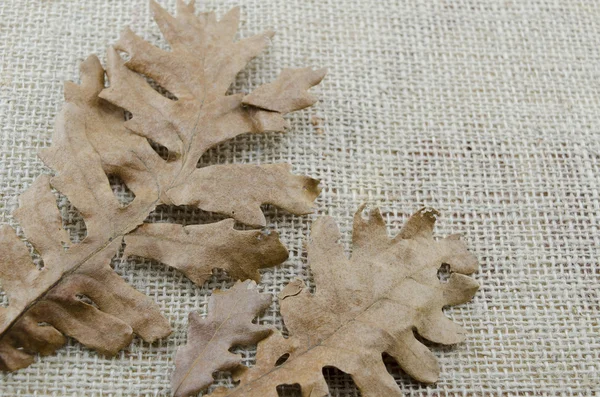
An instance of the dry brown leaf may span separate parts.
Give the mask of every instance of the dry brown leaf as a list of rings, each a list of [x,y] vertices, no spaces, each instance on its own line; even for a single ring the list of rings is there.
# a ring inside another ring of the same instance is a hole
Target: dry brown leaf
[[[149,44],[129,30],[125,30],[114,49],[109,49],[107,71],[112,86],[100,93],[101,97],[131,112],[134,117],[124,124],[130,130],[168,148],[175,164],[169,163],[166,180],[158,179],[161,201],[166,204],[193,205],[206,210],[222,213],[254,226],[265,226],[265,221],[260,208],[260,204],[273,204],[299,214],[310,213],[312,203],[318,194],[317,181],[308,178],[291,176],[287,165],[220,165],[198,169],[197,164],[202,154],[215,145],[241,134],[274,131],[283,132],[286,125],[283,114],[304,108],[315,102],[304,99],[311,96],[305,91],[320,82],[324,75],[324,70],[313,71],[309,69],[284,70],[276,82],[256,88],[258,99],[270,95],[278,103],[282,110],[263,109],[252,104],[253,93],[246,96],[242,94],[225,95],[238,72],[267,46],[274,32],[266,32],[237,42],[233,41],[239,19],[239,8],[234,8],[218,22],[214,13],[204,13],[195,18],[192,6],[178,1],[178,16],[174,18],[152,0],[151,5],[158,24],[173,51],[165,51]],[[147,75],[179,99],[175,101],[166,98],[149,86],[141,75]],[[115,50],[128,52],[130,59],[126,64]]]
[[[319,192],[317,180],[291,174],[289,165],[217,165],[196,169],[199,158],[211,147],[241,134],[283,130],[285,123],[281,112],[266,110],[243,102],[243,94],[225,95],[238,72],[267,45],[270,33],[235,42],[239,11],[234,9],[218,22],[212,12],[195,17],[193,5],[179,2],[177,17],[173,17],[153,2],[155,19],[173,48],[171,52],[161,50],[140,39],[129,30],[125,31],[116,48],[129,52],[131,59],[126,65],[113,48],[108,53],[109,88],[105,89],[105,72],[96,56],[89,57],[81,66],[81,84],[65,83],[65,104],[56,121],[52,147],[40,152],[41,159],[58,174],[54,177],[42,176],[21,196],[20,207],[15,214],[25,236],[44,261],[43,269],[37,269],[27,248],[9,226],[0,228],[0,281],[10,303],[0,310],[0,370],[14,370],[30,365],[35,353],[49,354],[63,344],[67,335],[102,353],[113,354],[131,342],[134,332],[148,342],[168,335],[171,329],[153,301],[126,284],[110,267],[110,261],[117,253],[125,235],[129,245],[125,253],[161,260],[182,271],[197,283],[203,282],[213,267],[222,267],[237,277],[259,279],[257,269],[281,263],[288,255],[275,234],[233,230],[233,220],[205,226],[145,225],[136,230],[158,204],[194,205],[205,210],[219,212],[251,225],[265,226],[260,204],[274,204],[297,214],[307,213]],[[298,100],[317,79],[311,76],[321,73],[304,71],[300,75],[285,73],[287,79],[300,79],[267,90],[290,111],[305,106],[307,102]],[[51,187],[65,195],[81,214],[87,229],[87,238],[76,244],[70,244]],[[118,176],[136,196],[131,203],[122,206],[113,193],[107,175]],[[156,92],[137,71],[149,76],[177,96],[178,100],[170,100]],[[149,139],[166,146],[171,152],[167,162],[152,149]],[[132,112],[133,118],[125,123],[124,109]],[[185,255],[176,255],[185,245]]]
[[[277,232],[264,233],[259,230],[244,231],[234,230],[234,219],[227,219],[214,224],[181,226],[182,225],[160,223],[144,224],[125,237],[126,248],[124,255],[133,255],[157,260],[179,270],[195,283],[201,286],[211,274],[214,268],[225,269],[234,280],[260,279],[259,269],[278,265],[287,259],[288,254],[279,241]]]
[[[269,306],[271,302],[271,295],[257,293],[255,282],[246,281],[237,283],[229,290],[222,292],[215,289],[208,305],[208,318],[202,319],[198,313],[192,312],[189,316],[188,341],[186,345],[179,348],[175,358],[176,368],[172,378],[172,388],[174,396],[179,397],[197,394],[201,390],[209,386],[213,381],[213,372],[218,371],[227,371],[234,372],[242,367],[240,355],[229,352],[233,347],[254,344],[267,336],[272,332],[272,328],[253,324],[252,320]]]
[[[259,343],[256,366],[239,373],[240,385],[233,389],[219,388],[210,397],[278,397],[277,386],[299,384],[304,397],[328,396],[328,387],[322,373],[323,366],[335,367],[351,375],[364,397],[402,396],[398,386],[384,365],[382,354],[387,353],[396,360],[405,372],[421,382],[436,382],[439,369],[435,356],[415,337],[415,333],[435,343],[454,344],[464,340],[465,331],[442,314],[443,307],[468,302],[479,288],[478,282],[467,276],[478,269],[478,262],[456,235],[439,240],[433,238],[433,228],[437,213],[432,210],[423,209],[414,214],[395,238],[388,238],[383,218],[378,210],[372,211],[368,220],[361,218],[362,207],[355,216],[353,234],[353,254],[349,260],[338,240],[341,234],[332,218],[324,217],[314,223],[308,249],[308,258],[315,280],[316,292],[312,295],[300,280],[292,282],[280,293],[281,311],[290,336],[286,339],[278,331]],[[449,265],[452,273],[446,283],[438,279],[437,272],[443,264]]]

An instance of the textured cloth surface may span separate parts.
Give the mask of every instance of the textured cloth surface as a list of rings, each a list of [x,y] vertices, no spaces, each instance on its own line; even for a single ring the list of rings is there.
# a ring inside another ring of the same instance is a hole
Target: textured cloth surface
[[[324,187],[313,215],[302,217],[267,208],[268,226],[278,230],[291,255],[283,265],[263,272],[262,290],[275,295],[296,276],[312,284],[304,247],[312,220],[323,213],[336,217],[348,248],[353,213],[362,202],[380,206],[393,235],[412,212],[426,204],[441,211],[436,234],[461,233],[482,264],[476,277],[483,286],[471,303],[448,310],[447,314],[469,331],[466,342],[451,348],[431,347],[441,363],[441,376],[437,385],[418,385],[390,364],[402,391],[411,396],[480,395],[579,396],[600,394],[600,238],[598,231],[600,204],[600,3],[589,0],[482,1],[478,0],[387,0],[364,2],[358,0],[230,1],[207,0],[198,7],[222,14],[234,5],[242,5],[241,38],[271,28],[277,32],[270,49],[241,73],[234,89],[246,91],[274,79],[283,67],[326,66],[330,72],[316,92],[321,102],[289,118],[293,127],[287,135],[242,136],[211,151],[202,160],[207,163],[292,162],[294,171],[321,179]],[[105,51],[126,25],[151,42],[165,46],[145,1],[4,0],[0,4],[0,221],[17,226],[11,215],[19,195],[39,174],[49,172],[36,157],[37,150],[50,145],[53,120],[62,104],[62,81],[78,79],[78,64],[91,53],[104,58]],[[150,346],[137,339],[115,358],[105,358],[73,341],[57,352],[16,373],[0,375],[0,396],[168,396],[175,348],[186,340],[187,314],[194,309],[204,313],[212,288],[228,288],[232,282],[219,271],[202,289],[160,263],[114,259],[114,267],[128,282],[157,301],[175,331],[171,336]],[[162,208],[151,216],[187,224],[217,219],[198,210]],[[349,377],[337,371],[326,370],[333,396],[359,396]],[[65,202],[62,210],[74,239],[81,238],[81,223]],[[276,301],[260,321],[282,327]],[[247,363],[252,363],[253,349],[243,350]],[[174,13],[174,1],[161,3]],[[230,382],[225,375],[218,375],[221,383]]]

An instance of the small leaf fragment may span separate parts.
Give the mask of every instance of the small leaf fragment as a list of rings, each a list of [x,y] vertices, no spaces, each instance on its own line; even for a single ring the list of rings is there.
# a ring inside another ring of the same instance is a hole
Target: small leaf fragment
[[[179,347],[175,359],[175,371],[172,378],[172,389],[175,397],[184,397],[196,394],[210,385],[213,381],[212,373],[216,371],[238,371],[243,367],[240,356],[229,351],[236,346],[254,344],[269,335],[273,330],[269,327],[253,324],[252,320],[272,303],[270,295],[258,293],[256,283],[249,281],[236,283],[232,288],[226,291],[215,290],[209,301],[208,308],[208,317],[203,319],[196,313],[192,312],[189,316],[188,341],[186,345]]]

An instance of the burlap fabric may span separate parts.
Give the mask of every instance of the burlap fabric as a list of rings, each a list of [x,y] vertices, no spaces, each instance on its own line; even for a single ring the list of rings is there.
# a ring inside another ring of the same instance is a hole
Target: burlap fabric
[[[291,162],[295,171],[322,179],[324,187],[315,215],[300,217],[268,208],[269,226],[279,231],[292,256],[280,267],[263,272],[262,290],[276,295],[289,280],[297,277],[312,283],[303,246],[316,215],[329,214],[338,220],[348,245],[353,211],[364,201],[381,207],[392,234],[397,232],[410,213],[427,204],[441,211],[438,234],[461,232],[483,266],[476,276],[483,286],[473,302],[446,312],[470,332],[466,342],[453,348],[431,347],[441,362],[441,379],[431,387],[412,382],[391,365],[400,387],[409,396],[486,395],[555,396],[587,396],[600,394],[600,238],[599,233],[600,101],[600,3],[590,0],[481,1],[477,0],[388,0],[367,2],[354,0],[234,1],[203,1],[200,8],[215,10],[221,15],[233,5],[242,5],[241,38],[271,28],[278,32],[269,50],[242,73],[234,90],[246,90],[274,79],[282,67],[327,66],[330,72],[317,92],[322,101],[313,108],[291,116],[292,129],[288,135],[245,136],[212,150],[203,160],[208,163]],[[48,171],[36,157],[37,150],[50,145],[53,120],[62,104],[62,81],[78,79],[78,64],[90,53],[104,58],[105,51],[126,25],[153,43],[165,44],[151,18],[147,1],[4,0],[0,4],[0,160],[1,222],[16,225],[11,216],[21,192],[40,174]],[[55,355],[41,359],[29,368],[0,376],[0,396],[168,396],[174,351],[186,338],[187,313],[193,310],[204,312],[212,288],[231,286],[230,280],[218,272],[202,289],[160,263],[116,260],[113,265],[126,280],[156,300],[174,328],[172,336],[151,346],[137,339],[115,358],[105,358],[72,341]],[[163,208],[152,217],[191,224],[216,220],[198,210]],[[333,396],[358,396],[350,378],[339,372],[327,370]],[[76,215],[65,203],[63,210],[75,239],[82,229]],[[260,321],[282,326],[276,302]],[[252,348],[243,354],[251,365]],[[173,1],[161,3],[174,12]]]

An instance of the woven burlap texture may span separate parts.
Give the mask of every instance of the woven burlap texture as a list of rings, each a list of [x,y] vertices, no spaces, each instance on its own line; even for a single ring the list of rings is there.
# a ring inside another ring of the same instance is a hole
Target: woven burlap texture
[[[274,79],[283,67],[329,67],[329,75],[315,92],[322,100],[315,106],[289,118],[293,127],[287,135],[244,136],[209,152],[203,163],[252,163],[291,162],[295,172],[321,178],[324,188],[313,215],[300,217],[267,208],[268,226],[279,231],[291,257],[282,266],[264,271],[260,289],[275,296],[294,277],[313,285],[304,247],[313,219],[326,213],[338,219],[348,250],[353,213],[362,202],[381,207],[391,234],[396,233],[410,214],[425,204],[441,211],[437,234],[461,233],[482,264],[476,277],[483,286],[472,302],[446,312],[469,331],[465,342],[452,348],[431,347],[441,362],[441,377],[437,385],[418,385],[390,364],[402,391],[410,396],[484,395],[555,396],[584,396],[600,394],[600,237],[598,233],[600,205],[600,3],[590,0],[485,0],[386,0],[366,2],[355,0],[206,0],[198,8],[223,13],[238,3],[242,8],[241,38],[271,28],[277,32],[270,49],[240,75],[234,91],[246,91]],[[105,59],[105,51],[127,24],[147,40],[165,47],[145,0],[5,0],[0,3],[0,202],[1,222],[17,226],[11,215],[19,195],[39,174],[49,172],[35,156],[39,149],[50,146],[53,121],[62,104],[62,81],[78,79],[78,64],[91,53]],[[157,301],[175,331],[170,337],[150,346],[137,339],[115,358],[105,358],[73,341],[57,352],[16,373],[0,375],[0,396],[168,396],[175,348],[186,341],[187,314],[194,309],[204,313],[212,289],[231,287],[231,280],[219,272],[202,289],[160,263],[114,259],[114,267],[128,282]],[[151,217],[186,224],[208,222],[218,218],[190,208],[162,208]],[[350,378],[337,371],[326,370],[333,396],[358,396]],[[67,203],[62,207],[74,239],[81,237],[81,224]],[[260,321],[283,327],[276,301]],[[242,349],[247,363],[252,364],[253,351]],[[174,1],[161,1],[173,13]],[[221,373],[220,383],[231,382]]]

